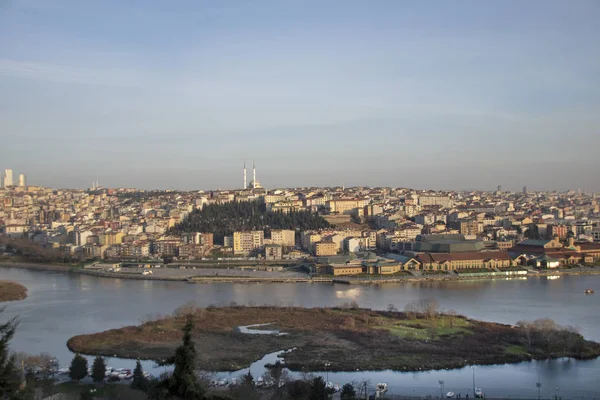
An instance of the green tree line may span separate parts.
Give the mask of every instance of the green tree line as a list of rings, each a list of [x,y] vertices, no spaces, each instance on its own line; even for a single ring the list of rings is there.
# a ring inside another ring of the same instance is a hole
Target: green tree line
[[[223,204],[210,204],[201,209],[194,210],[180,223],[172,229],[172,233],[195,232],[204,232],[213,233],[216,242],[221,244],[224,236],[232,235],[234,231],[253,230],[264,230],[268,235],[271,229],[288,229],[300,231],[305,230],[326,228],[330,227],[329,223],[319,215],[308,211],[296,211],[285,214],[281,212],[266,211],[266,205],[256,202],[230,202]]]

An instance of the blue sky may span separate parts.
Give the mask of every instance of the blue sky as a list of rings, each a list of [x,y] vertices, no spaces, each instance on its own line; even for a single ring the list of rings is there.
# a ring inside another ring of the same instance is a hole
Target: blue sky
[[[110,187],[171,188],[239,188],[243,162],[257,161],[258,178],[267,188],[308,185],[385,185],[421,188],[521,188],[557,189],[578,188],[599,191],[600,101],[600,2],[594,0],[462,1],[355,0],[285,1],[160,1],[0,0],[0,167],[27,174],[30,183],[61,187],[88,187],[93,179]]]

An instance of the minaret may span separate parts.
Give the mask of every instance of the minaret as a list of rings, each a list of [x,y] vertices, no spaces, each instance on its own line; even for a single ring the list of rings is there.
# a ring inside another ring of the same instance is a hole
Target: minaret
[[[247,188],[247,184],[246,169],[246,165],[244,161],[243,176],[243,190],[246,190]]]
[[[253,189],[256,189],[256,172],[254,160],[253,162]]]

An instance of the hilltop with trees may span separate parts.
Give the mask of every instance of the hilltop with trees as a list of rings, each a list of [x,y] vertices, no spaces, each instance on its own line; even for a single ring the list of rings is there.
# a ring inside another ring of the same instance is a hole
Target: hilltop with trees
[[[210,204],[201,209],[194,210],[181,222],[172,229],[172,233],[193,232],[202,232],[213,233],[216,241],[221,244],[224,236],[232,235],[234,231],[255,230],[264,230],[268,233],[272,229],[288,229],[297,231],[315,229],[327,228],[331,226],[323,217],[308,211],[296,211],[287,213],[267,211],[266,205],[258,202],[230,202],[223,204]]]

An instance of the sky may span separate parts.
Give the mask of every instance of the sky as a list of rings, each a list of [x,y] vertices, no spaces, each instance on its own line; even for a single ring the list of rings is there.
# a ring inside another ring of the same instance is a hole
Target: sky
[[[84,189],[97,179],[102,186],[153,189],[209,189],[242,187],[242,164],[256,162],[258,179],[266,188],[308,186],[388,186],[439,189],[521,189],[559,190],[572,189],[600,191],[600,2],[593,0],[459,0],[291,0],[219,1],[107,0],[0,0],[0,167],[27,174],[29,184]]]

